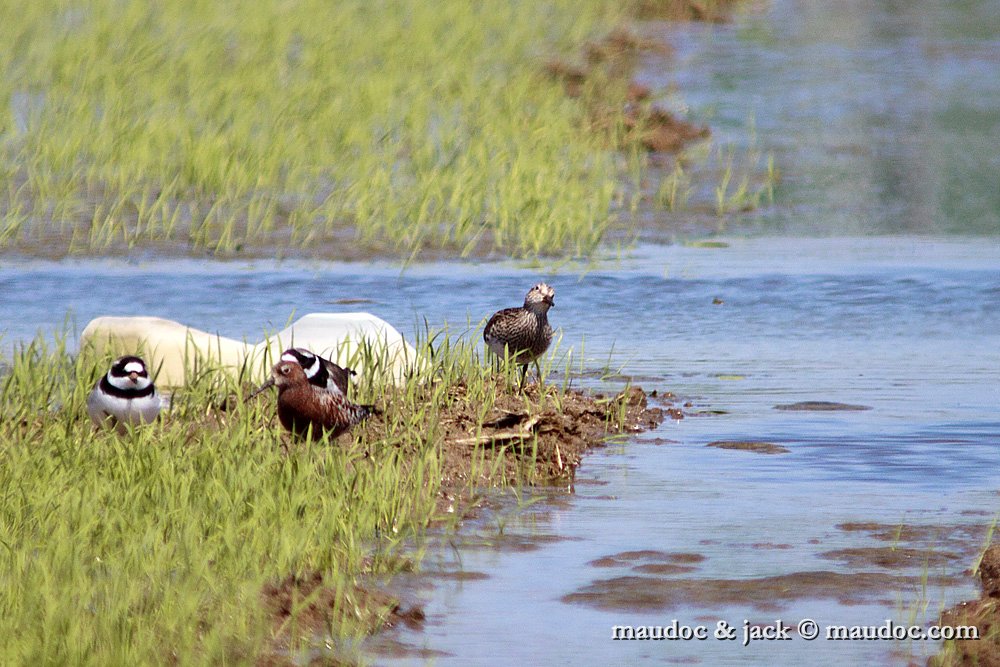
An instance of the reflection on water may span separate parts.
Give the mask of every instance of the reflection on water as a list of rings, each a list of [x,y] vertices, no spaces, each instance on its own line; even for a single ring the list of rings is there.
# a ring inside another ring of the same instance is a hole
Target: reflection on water
[[[751,217],[761,230],[797,233],[955,233],[1000,234],[1000,200],[998,148],[1000,133],[1000,4],[994,0],[951,2],[806,2],[802,0],[777,0],[750,4],[733,25],[713,26],[686,24],[661,28],[666,40],[677,49],[673,59],[648,58],[642,80],[659,90],[674,86],[694,117],[708,117],[717,141],[744,146],[755,141],[764,155],[772,151],[783,175],[776,208]]]

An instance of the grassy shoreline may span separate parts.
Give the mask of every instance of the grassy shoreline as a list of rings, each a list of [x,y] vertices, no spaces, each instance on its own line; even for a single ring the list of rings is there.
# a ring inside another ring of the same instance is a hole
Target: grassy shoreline
[[[481,244],[521,257],[551,252],[588,253],[608,227],[619,159],[583,131],[581,106],[539,70],[544,55],[562,53],[622,19],[622,10],[608,0],[525,2],[478,6],[460,2],[428,3],[400,0],[373,7],[367,1],[221,4],[176,0],[164,4],[92,2],[70,8],[52,1],[0,11],[0,52],[7,67],[0,91],[9,111],[0,117],[0,247],[51,252],[116,252],[146,246],[231,255],[255,245],[278,250],[347,242],[404,256],[427,248],[467,254]]]
[[[246,400],[253,385],[211,370],[174,395],[170,412],[158,423],[120,435],[92,427],[84,410],[85,397],[109,360],[88,355],[70,356],[62,344],[48,350],[39,340],[14,355],[0,395],[0,486],[6,493],[0,508],[0,565],[6,584],[0,593],[0,629],[8,639],[0,650],[2,663],[119,664],[253,662],[266,658],[280,664],[373,631],[400,613],[391,597],[368,588],[420,563],[420,537],[430,522],[456,521],[470,495],[485,487],[570,479],[583,453],[613,432],[650,426],[662,418],[662,411],[647,409],[641,392],[604,400],[556,386],[515,395],[515,372],[497,377],[483,366],[473,347],[437,338],[434,350],[418,346],[433,361],[398,388],[383,378],[364,378],[357,388],[358,400],[378,402],[385,414],[335,442],[303,443],[282,432],[276,421],[273,395]]]
[[[136,251],[220,257],[304,256],[334,259],[468,257],[588,257],[603,243],[628,243],[635,235],[635,196],[628,182],[658,176],[645,159],[646,151],[674,151],[708,133],[653,104],[651,91],[631,80],[638,52],[667,48],[630,31],[634,19],[721,21],[733,3],[665,0],[621,4],[608,0],[517,2],[479,7],[451,0],[430,5],[415,0],[284,3],[274,1],[220,5],[192,0],[146,3],[97,0],[71,7],[47,0],[22,8],[0,8],[0,54],[5,64],[0,89],[7,113],[0,113],[0,251],[52,258],[75,254],[120,255]]]

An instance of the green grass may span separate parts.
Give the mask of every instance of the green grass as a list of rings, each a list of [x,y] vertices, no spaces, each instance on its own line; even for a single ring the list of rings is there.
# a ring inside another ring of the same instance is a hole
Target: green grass
[[[120,435],[92,426],[85,412],[86,396],[110,360],[87,353],[71,356],[62,340],[49,347],[39,338],[4,361],[0,405],[0,629],[0,664],[244,664],[279,650],[295,654],[372,631],[373,623],[358,619],[349,600],[358,581],[382,580],[420,560],[422,532],[435,516],[442,486],[443,430],[450,409],[459,401],[478,407],[476,433],[506,385],[517,384],[516,366],[495,379],[469,341],[431,333],[416,346],[430,361],[398,388],[379,376],[360,379],[356,400],[377,403],[385,410],[381,421],[332,442],[303,443],[283,434],[276,421],[273,393],[247,402],[252,386],[222,373],[207,372],[174,395],[170,412],[161,421]],[[325,631],[296,630],[296,613],[279,629],[262,603],[262,589],[270,582],[315,571],[335,590],[338,606]],[[465,490],[504,482],[504,452],[483,446],[471,453]],[[516,462],[522,483],[533,479],[531,454]],[[560,400],[562,390],[554,387],[545,400]],[[525,410],[542,410],[525,396]]]
[[[238,2],[103,0],[75,3],[46,1],[0,5],[0,247],[48,252],[116,252],[136,246],[227,255],[262,247],[269,253],[357,243],[362,247],[407,256],[429,249],[464,255],[482,251],[524,256],[590,253],[610,225],[621,159],[587,132],[580,104],[539,72],[545,57],[574,51],[586,38],[605,33],[626,11],[610,0],[553,0],[494,3],[340,0]]]

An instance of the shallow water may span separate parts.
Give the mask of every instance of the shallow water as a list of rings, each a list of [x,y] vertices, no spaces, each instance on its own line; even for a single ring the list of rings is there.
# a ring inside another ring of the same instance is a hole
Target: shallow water
[[[534,279],[547,278],[558,290],[551,321],[563,331],[562,351],[573,348],[579,384],[600,385],[594,374],[607,366],[638,377],[644,389],[670,390],[692,401],[687,412],[725,411],[677,421],[585,460],[575,494],[558,504],[542,503],[520,512],[508,507],[472,532],[560,536],[531,552],[462,548],[461,569],[487,573],[486,580],[441,582],[418,593],[430,617],[426,630],[403,639],[450,655],[442,664],[492,664],[498,654],[511,664],[533,660],[564,663],[584,651],[594,665],[624,658],[666,662],[687,656],[712,664],[752,660],[809,661],[888,659],[895,642],[785,642],[743,648],[730,642],[612,642],[612,625],[728,622],[814,619],[821,623],[880,625],[884,620],[929,622],[941,607],[977,593],[971,578],[921,591],[904,586],[848,606],[831,599],[795,600],[765,611],[735,602],[718,608],[694,602],[661,611],[607,610],[560,600],[596,581],[635,573],[629,568],[594,568],[588,562],[624,551],[649,549],[706,556],[686,578],[752,578],[813,570],[957,575],[970,566],[985,532],[955,533],[955,524],[987,526],[998,508],[1000,420],[1000,247],[973,241],[884,238],[876,239],[732,239],[728,248],[641,247],[630,260],[602,265],[584,275],[542,276],[509,263],[476,268],[445,264],[421,265],[402,274],[392,265],[256,264],[0,263],[0,320],[6,322],[5,344],[59,328],[68,309],[75,314],[77,330],[98,314],[155,314],[236,338],[258,339],[265,328],[282,327],[290,313],[366,309],[411,335],[423,316],[432,326],[450,322],[457,331],[518,300]],[[913,545],[959,556],[945,565],[896,571],[820,558],[823,552],[848,547],[892,547],[864,532],[837,529],[845,522],[940,526],[939,538]],[[764,440],[786,446],[791,453],[771,456],[704,447],[715,440]],[[772,407],[811,399],[869,405],[861,412],[787,412]],[[427,562],[456,568],[450,545]],[[342,298],[370,298],[373,303],[339,306],[330,302]],[[913,643],[918,656],[930,646]]]
[[[959,233],[1000,234],[1000,157],[1000,2],[989,0],[872,3],[855,0],[825,3],[802,0],[775,0],[748,4],[731,25],[665,25],[655,31],[677,50],[674,58],[647,57],[639,79],[656,90],[678,90],[662,101],[698,120],[707,119],[717,143],[736,147],[737,165],[745,159],[748,146],[774,156],[781,173],[777,206],[746,216],[752,227],[761,232],[829,234],[912,233],[922,234]],[[682,225],[688,211],[663,217]]]

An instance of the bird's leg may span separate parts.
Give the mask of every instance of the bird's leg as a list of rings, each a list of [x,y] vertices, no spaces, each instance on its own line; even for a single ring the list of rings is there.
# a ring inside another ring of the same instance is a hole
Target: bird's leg
[[[539,388],[542,389],[543,387],[543,382],[540,369],[540,366],[537,358],[533,361],[537,372]]]
[[[521,379],[519,385],[518,391],[519,393],[523,392],[523,389],[526,377],[528,367],[528,363],[521,366],[522,373],[521,371]]]

